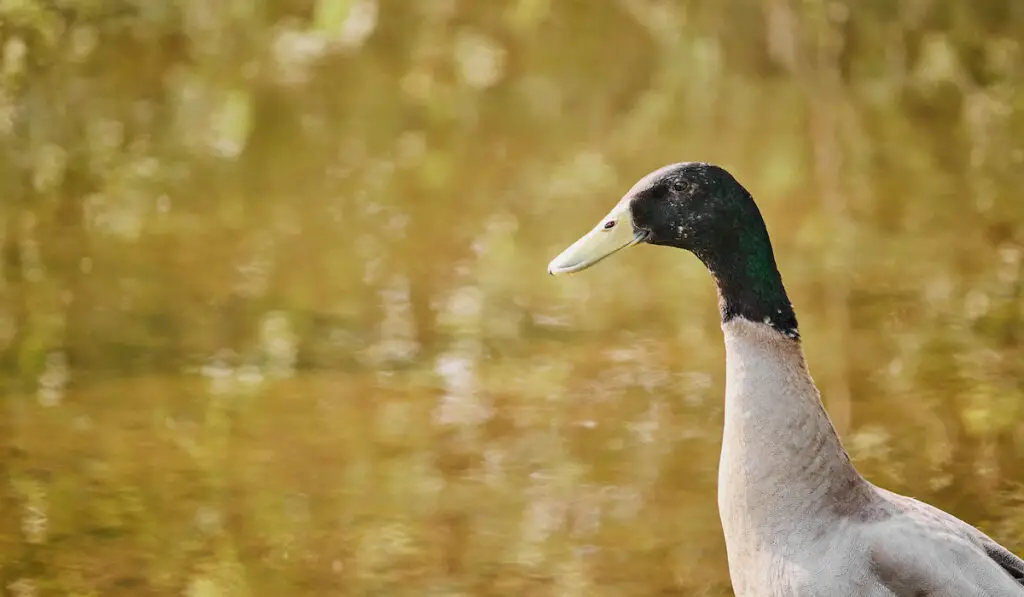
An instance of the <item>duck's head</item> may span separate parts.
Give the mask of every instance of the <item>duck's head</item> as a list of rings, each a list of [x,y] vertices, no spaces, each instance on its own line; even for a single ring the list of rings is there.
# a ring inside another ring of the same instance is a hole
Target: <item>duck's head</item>
[[[669,165],[648,174],[635,184],[596,226],[550,262],[548,272],[552,275],[575,273],[590,267],[619,250],[641,243],[676,247],[692,252],[708,267],[717,282],[723,321],[739,316],[768,324],[790,337],[797,337],[795,319],[779,275],[764,221],[750,194],[723,168],[705,163],[689,162]]]
[[[584,270],[621,249],[640,243],[673,246],[691,251],[703,261],[715,253],[734,251],[746,228],[760,226],[763,230],[763,222],[749,194],[725,169],[705,163],[689,162],[665,166],[645,176],[634,185],[607,215],[591,230],[550,262],[548,272],[552,275],[568,274]]]

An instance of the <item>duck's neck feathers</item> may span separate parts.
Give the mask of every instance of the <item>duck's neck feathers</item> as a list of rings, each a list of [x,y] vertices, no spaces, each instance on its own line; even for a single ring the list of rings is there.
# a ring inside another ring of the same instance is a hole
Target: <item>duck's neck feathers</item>
[[[719,506],[730,552],[771,540],[777,533],[806,533],[813,536],[815,525],[826,525],[855,511],[870,495],[869,486],[854,468],[821,402],[818,391],[807,369],[800,341],[790,337],[772,326],[737,316],[722,322],[726,351],[726,387],[725,418],[719,478]]]
[[[715,238],[715,242],[696,245],[691,250],[704,264],[714,278],[718,294],[720,312],[723,324],[735,319],[742,319],[765,324],[791,339],[799,339],[798,323],[778,269],[769,236],[762,217],[748,194],[739,203],[744,209],[738,211],[743,215],[734,217],[733,223],[723,228]]]

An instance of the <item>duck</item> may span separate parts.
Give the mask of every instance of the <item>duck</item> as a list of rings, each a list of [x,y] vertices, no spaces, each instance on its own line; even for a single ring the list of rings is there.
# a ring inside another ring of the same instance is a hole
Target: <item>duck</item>
[[[641,243],[688,250],[708,269],[716,285],[726,356],[724,423],[717,486],[718,509],[725,540],[729,574],[736,597],[1024,597],[1024,560],[973,526],[929,504],[873,485],[856,470],[824,407],[805,360],[797,320],[782,280],[764,220],[750,193],[724,168],[700,161],[666,165],[642,177],[598,224],[550,262],[549,275],[581,272],[621,250]]]

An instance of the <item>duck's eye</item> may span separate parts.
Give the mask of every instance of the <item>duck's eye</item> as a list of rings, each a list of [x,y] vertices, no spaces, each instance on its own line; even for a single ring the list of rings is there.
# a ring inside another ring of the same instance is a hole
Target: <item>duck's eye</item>
[[[672,182],[671,186],[674,191],[681,192],[687,189],[687,183],[682,180],[676,180]]]
[[[616,225],[616,220],[609,220],[604,223],[603,228],[604,230],[608,230],[612,228]]]

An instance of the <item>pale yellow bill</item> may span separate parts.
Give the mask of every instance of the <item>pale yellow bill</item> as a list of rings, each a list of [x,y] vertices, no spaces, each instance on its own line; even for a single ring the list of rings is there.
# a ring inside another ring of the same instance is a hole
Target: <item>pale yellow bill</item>
[[[578,272],[591,266],[614,253],[644,240],[645,234],[634,229],[630,213],[628,200],[624,199],[588,233],[574,243],[551,261],[548,267],[549,274],[556,275]]]

